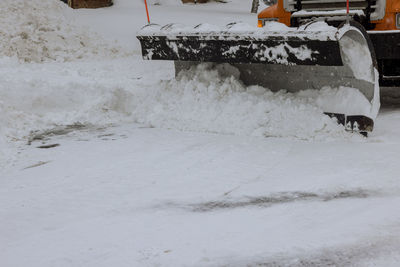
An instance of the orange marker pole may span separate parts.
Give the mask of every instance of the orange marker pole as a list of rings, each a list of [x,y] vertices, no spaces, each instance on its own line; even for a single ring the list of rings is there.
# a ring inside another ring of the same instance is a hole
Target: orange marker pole
[[[148,9],[147,2],[148,1],[144,0],[145,4],[147,17],[148,23],[149,24],[150,24],[150,20],[149,13]]]
[[[349,14],[349,0],[347,0],[347,14]]]
[[[349,0],[347,0],[346,7],[347,11],[346,9],[346,23],[349,24],[350,20],[349,11],[350,7],[349,6]]]

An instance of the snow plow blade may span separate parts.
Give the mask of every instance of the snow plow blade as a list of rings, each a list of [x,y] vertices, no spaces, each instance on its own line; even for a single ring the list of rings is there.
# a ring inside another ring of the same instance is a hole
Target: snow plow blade
[[[141,41],[143,59],[155,60],[192,61],[203,62],[226,63],[257,63],[268,64],[301,65],[342,66],[343,64],[338,40],[334,35],[325,33],[321,37],[321,33],[311,34],[308,32],[287,32],[283,34],[280,32],[266,32],[266,34],[258,34],[255,32],[244,31],[246,32],[222,31],[218,32],[210,31],[210,32],[193,29],[193,31],[174,31],[174,25],[167,25],[160,28],[159,32],[146,31],[146,26],[137,37]]]
[[[342,105],[329,105],[323,108],[325,114],[337,118],[338,123],[345,125],[347,130],[362,132],[370,132],[373,128],[373,123],[379,108],[379,89],[376,59],[372,44],[367,34],[361,25],[352,22],[351,24],[343,24],[339,28],[329,27],[325,29],[313,28],[311,23],[309,28],[295,29],[287,27],[279,30],[265,28],[247,29],[241,24],[232,23],[222,30],[217,30],[209,25],[199,25],[193,28],[189,28],[174,24],[170,24],[163,27],[156,25],[149,25],[142,28],[137,37],[141,44],[143,58],[147,60],[170,60],[175,62],[176,76],[180,71],[189,69],[193,66],[206,62],[217,64],[228,64],[233,66],[240,72],[240,80],[246,85],[260,85],[273,91],[286,90],[291,93],[309,89],[319,90],[327,86],[334,88],[345,87],[359,90],[366,99],[360,107],[356,108],[351,103],[347,106]]]

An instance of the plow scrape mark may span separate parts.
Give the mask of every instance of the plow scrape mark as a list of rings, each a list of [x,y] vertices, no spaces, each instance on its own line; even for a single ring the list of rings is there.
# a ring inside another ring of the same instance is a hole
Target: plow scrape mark
[[[88,132],[92,131],[97,132],[101,132],[105,130],[107,126],[103,126],[97,127],[93,125],[89,125],[78,123],[73,123],[75,124],[65,125],[59,125],[54,127],[50,129],[38,131],[32,131],[29,135],[27,144],[30,145],[34,142],[37,141],[42,141],[42,142],[50,140],[52,137],[57,136],[62,136],[70,134],[76,132]],[[52,148],[50,147],[39,147],[42,148]]]
[[[329,193],[323,193],[319,194],[311,192],[284,192],[273,194],[269,196],[251,197],[247,197],[237,201],[233,200],[209,201],[211,202],[197,203],[188,205],[186,208],[194,212],[207,212],[215,210],[228,209],[247,207],[269,207],[276,204],[280,204],[303,201],[330,201],[339,199],[352,198],[366,198],[371,195],[369,191],[358,189],[360,190],[348,191],[344,191]]]
[[[51,129],[40,131],[35,131],[31,132],[29,137],[28,138],[28,145],[29,145],[34,141],[39,141],[48,140],[49,137],[55,136],[66,135],[74,131],[88,129],[88,126],[80,123],[76,123],[74,124],[63,126],[57,126]]]

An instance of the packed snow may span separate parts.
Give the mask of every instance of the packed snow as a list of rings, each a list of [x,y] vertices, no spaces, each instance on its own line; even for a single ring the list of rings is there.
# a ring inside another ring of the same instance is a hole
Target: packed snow
[[[369,66],[372,66],[372,58],[368,49],[368,46],[366,46],[362,43],[360,43],[354,39],[354,32],[351,36],[345,35],[340,37],[340,43],[342,50],[344,53],[344,61],[348,63],[353,71],[355,77],[362,80],[373,82],[375,78],[374,73],[374,68],[370,68]]]
[[[143,1],[115,0],[113,7],[91,10],[72,10],[59,0],[1,0],[0,6],[0,199],[0,266],[300,266],[396,266],[400,259],[400,192],[398,156],[400,152],[400,111],[386,107],[377,119],[374,132],[367,138],[349,132],[321,112],[341,108],[368,107],[368,100],[356,89],[327,87],[295,93],[273,92],[267,88],[243,85],[234,73],[204,63],[175,76],[172,62],[142,61],[136,34],[146,23]],[[241,18],[242,26],[256,24],[256,15],[249,13],[251,2],[239,0],[184,5],[178,0],[148,0],[152,22],[163,25],[173,22],[196,27],[198,31],[215,30]],[[308,25],[316,31],[327,25]]]

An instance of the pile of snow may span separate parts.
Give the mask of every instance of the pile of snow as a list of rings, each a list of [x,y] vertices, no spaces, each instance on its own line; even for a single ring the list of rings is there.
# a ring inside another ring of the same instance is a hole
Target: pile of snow
[[[362,98],[361,103],[366,98],[356,90],[351,88],[341,88],[337,89],[325,88],[321,91],[309,90],[293,94],[282,90],[276,93],[259,86],[244,86],[236,76],[224,75],[224,71],[213,68],[208,64],[202,64],[187,71],[181,72],[179,78],[161,82],[160,87],[145,88],[134,93],[135,104],[132,114],[135,120],[141,123],[149,124],[155,127],[171,128],[189,131],[197,131],[239,135],[274,137],[285,137],[312,140],[330,137],[342,137],[346,135],[342,126],[338,125],[334,120],[323,114],[326,103],[331,103],[327,99],[335,98],[340,101],[350,95]]]
[[[95,34],[91,34],[80,27],[72,25],[71,19],[68,19],[73,11],[62,2],[53,0],[1,0],[0,5],[0,57],[17,57],[20,61],[31,62],[62,61],[68,61],[76,59],[98,56],[110,56],[116,53],[118,49],[110,47]]]
[[[281,91],[276,93],[258,86],[245,87],[235,76],[225,75],[222,70],[212,69],[207,63],[182,73],[177,79],[171,78],[172,74],[162,73],[167,66],[160,67],[160,73],[155,74],[147,70],[140,72],[138,62],[130,58],[124,61],[118,60],[107,62],[75,62],[59,64],[28,64],[13,69],[10,62],[3,62],[0,66],[1,86],[5,90],[0,90],[1,108],[0,122],[2,126],[1,133],[9,141],[21,141],[25,144],[28,140],[32,131],[41,131],[51,129],[57,126],[76,124],[105,126],[116,123],[136,122],[147,126],[189,131],[251,136],[284,137],[306,140],[346,138],[350,135],[344,131],[343,127],[327,116],[323,115],[324,106],[332,98],[342,99],[355,94],[350,88],[331,89],[326,87],[320,92],[310,90],[294,94]],[[154,76],[163,77],[167,76],[168,80],[154,79]],[[149,70],[154,68],[153,64],[147,64]],[[22,75],[22,80],[14,79],[18,75]],[[132,69],[136,69],[138,73],[132,73]],[[146,64],[141,68],[147,69]]]

